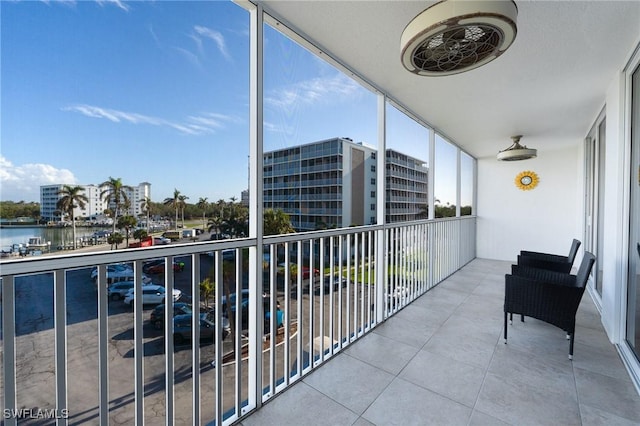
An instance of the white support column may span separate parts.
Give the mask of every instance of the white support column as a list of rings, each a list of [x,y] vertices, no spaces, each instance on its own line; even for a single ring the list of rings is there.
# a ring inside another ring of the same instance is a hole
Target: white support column
[[[174,256],[169,256],[165,258],[164,270],[165,282],[165,325],[165,379],[165,425],[170,426],[175,423],[175,410],[174,406],[175,402],[174,391],[174,345],[172,336],[173,330],[173,300],[174,278],[173,266],[174,260]],[[192,315],[192,329],[195,333],[192,339],[194,352],[198,347],[199,337],[198,331],[196,327],[199,327],[199,317]]]
[[[141,270],[142,264],[141,260],[134,263],[134,298],[133,302],[134,318],[134,360],[135,382],[134,386],[135,396],[135,425],[144,425],[144,359],[143,330],[142,278],[142,272]],[[105,270],[105,279],[102,283],[106,282],[106,267]]]
[[[477,213],[477,205],[478,183],[478,162],[476,158],[473,158],[472,163],[473,190],[472,201],[472,207],[471,214],[475,216]]]
[[[456,205],[456,217],[460,217],[461,213],[461,150],[456,145]]]
[[[428,173],[428,219],[432,220],[435,216],[435,205],[434,201],[435,181],[435,172],[436,168],[435,161],[435,132],[433,129],[429,129],[429,153],[428,164],[429,168]]]
[[[377,225],[385,224],[386,186],[386,96],[383,94],[378,94],[377,98],[378,150],[376,161],[376,168],[377,174],[376,181],[378,184],[376,190],[376,201]],[[386,244],[384,228],[377,231],[375,283],[376,281],[375,308],[376,322],[381,322],[384,318],[384,295],[385,291],[387,263],[384,261],[386,257],[384,248]]]
[[[249,196],[250,200],[249,211],[249,236],[256,239],[255,246],[249,249],[249,270],[254,272],[249,276],[249,305],[256,308],[250,310],[249,317],[249,351],[250,355],[248,368],[249,404],[248,409],[262,406],[262,351],[263,321],[258,319],[263,318],[263,305],[260,296],[263,292],[262,255],[263,247],[263,101],[263,25],[263,7],[259,4],[250,13],[250,127]]]
[[[192,350],[192,423],[198,426],[201,422],[200,377],[200,350]],[[200,310],[200,273],[201,267],[199,254],[193,254],[191,257],[192,271],[191,269],[192,295],[193,317],[199,318]],[[193,333],[192,342],[197,342],[196,347],[199,347],[199,328],[193,328]]]

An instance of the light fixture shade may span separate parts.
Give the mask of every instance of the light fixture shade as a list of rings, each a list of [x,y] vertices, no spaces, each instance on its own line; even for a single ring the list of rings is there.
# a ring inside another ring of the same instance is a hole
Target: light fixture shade
[[[517,29],[516,25],[517,7],[513,1],[486,1],[480,0],[472,1],[444,0],[433,5],[422,12],[411,21],[404,30],[401,37],[401,60],[405,68],[415,74],[426,76],[442,76],[460,73],[482,66],[501,55],[515,40]]]
[[[528,148],[525,146],[519,144],[522,135],[511,136],[513,143],[509,148],[498,152],[497,159],[503,161],[516,161],[529,159],[537,157],[537,150]]]

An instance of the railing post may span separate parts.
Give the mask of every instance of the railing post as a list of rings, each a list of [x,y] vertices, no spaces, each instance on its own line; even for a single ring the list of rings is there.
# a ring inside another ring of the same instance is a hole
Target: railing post
[[[15,365],[16,367],[15,338],[15,279],[13,275],[9,275],[2,278],[2,328],[3,350],[4,407],[5,410],[15,410],[9,412],[13,412],[17,409]],[[17,424],[17,418],[12,416],[3,420],[5,425],[9,426],[13,426]]]
[[[67,394],[67,375],[66,342],[66,292],[65,271],[62,269],[57,269],[54,275],[54,303],[55,309],[54,313],[55,317],[54,323],[55,337],[55,370],[56,392],[56,409],[59,414],[67,412],[68,407]],[[58,425],[67,424],[68,420],[62,416],[56,420]]]
[[[108,297],[106,285],[98,285],[97,291],[98,297],[98,329],[99,367],[99,412],[100,424],[109,424],[109,379],[108,346]],[[98,265],[97,274],[97,283],[106,283],[106,267],[103,265]]]

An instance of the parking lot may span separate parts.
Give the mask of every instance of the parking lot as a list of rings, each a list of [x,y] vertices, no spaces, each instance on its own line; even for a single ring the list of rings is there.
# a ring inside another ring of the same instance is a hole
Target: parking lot
[[[16,278],[16,356],[17,400],[20,408],[55,409],[55,402],[53,274]],[[67,336],[67,387],[69,406],[70,424],[98,424],[99,391],[97,373],[99,369],[98,358],[97,294],[88,269],[67,271],[66,302]],[[110,301],[108,321],[108,355],[110,424],[131,424],[134,419],[134,334],[132,309],[121,301]],[[145,390],[144,405],[145,418],[151,425],[163,421],[165,402],[165,342],[163,330],[157,330],[148,320],[152,306],[147,306],[143,313],[144,381]],[[176,346],[174,353],[175,412],[177,424],[191,424],[192,406],[191,345]],[[200,345],[201,411],[203,419],[214,419],[215,399],[215,368],[211,363],[215,358],[215,344],[204,342]],[[223,408],[233,407],[235,387],[234,367],[223,365]],[[186,258],[184,271],[174,273],[176,287],[183,292],[183,301],[191,298],[191,262]],[[213,260],[210,256],[202,255],[200,276],[204,278],[209,275]],[[294,291],[289,299],[290,321],[297,322],[297,295]],[[277,376],[284,374],[282,347],[277,347],[275,356],[279,359]],[[231,337],[227,337],[223,343],[223,354],[232,351]],[[302,295],[305,319],[309,310],[309,294]],[[308,330],[299,335],[292,329],[293,338],[308,341]],[[314,298],[314,317],[321,311],[319,298]],[[247,377],[241,377],[243,397],[246,397]],[[163,275],[151,275],[155,283],[163,283]],[[32,419],[20,424],[39,424]],[[284,303],[281,288],[277,298]],[[292,354],[291,363],[295,363],[295,354]]]

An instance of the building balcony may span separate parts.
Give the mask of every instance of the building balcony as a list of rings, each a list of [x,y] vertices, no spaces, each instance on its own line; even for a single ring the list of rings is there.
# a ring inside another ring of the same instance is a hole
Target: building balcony
[[[509,262],[475,259],[476,218],[468,217],[406,224],[361,227],[266,237],[260,250],[252,238],[128,250],[4,261],[2,267],[2,407],[25,418],[42,409],[72,423],[219,424],[351,424],[365,421],[374,424],[591,424],[598,421],[639,423],[640,399],[615,349],[606,338],[590,296],[586,294],[579,312],[574,361],[567,360],[568,343],[561,331],[529,318],[511,325],[509,344],[502,343],[504,274],[509,271]],[[204,314],[214,324],[231,324],[220,328],[191,320],[194,339],[175,338],[170,301],[164,307],[165,322],[150,322],[151,308],[135,298],[131,307],[107,292],[107,282],[116,280],[106,265],[123,262],[132,268],[135,294],[141,294],[147,259],[164,258],[165,264],[184,263],[183,272],[169,267],[151,276],[152,282],[165,288],[165,295],[179,288],[181,299]],[[211,294],[201,292],[200,283],[207,280],[218,284]],[[14,424],[15,417],[8,416],[4,424]],[[197,336],[208,337],[199,345]]]

